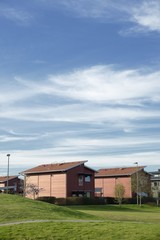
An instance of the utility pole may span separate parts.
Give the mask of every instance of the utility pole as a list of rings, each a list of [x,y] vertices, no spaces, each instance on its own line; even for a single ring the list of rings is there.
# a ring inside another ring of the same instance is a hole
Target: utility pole
[[[138,169],[138,162],[133,163],[137,165],[136,179],[137,184],[136,182],[137,193],[137,206],[139,203],[138,196],[139,186],[139,182]]]

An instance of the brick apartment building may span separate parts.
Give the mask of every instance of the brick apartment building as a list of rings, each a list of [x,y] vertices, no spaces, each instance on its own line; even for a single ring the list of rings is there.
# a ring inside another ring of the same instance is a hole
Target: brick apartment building
[[[8,188],[8,191],[8,192],[15,193],[20,193],[22,190],[22,180],[17,177],[19,176],[8,176],[10,177],[4,176],[0,176],[0,191],[2,192],[7,191]],[[7,179],[8,181],[8,187],[7,186]]]
[[[115,187],[117,184],[121,184],[124,186],[125,190],[125,198],[131,198],[137,195],[137,175],[138,177],[138,194],[142,196],[150,196],[151,194],[151,189],[150,174],[144,171],[144,166],[139,166],[137,167],[129,167],[101,169],[96,172],[95,177],[95,195],[97,196],[110,197],[115,197]]]
[[[86,161],[80,161],[78,162],[68,162],[52,164],[45,164],[26,170],[21,173],[24,177],[26,197],[33,198],[33,195],[27,191],[28,186],[33,185],[37,187],[37,189],[41,189],[34,197],[51,196],[60,198],[64,198],[74,196],[79,196],[94,197],[94,187],[95,189],[94,181],[94,177],[95,171],[89,167],[85,166]]]

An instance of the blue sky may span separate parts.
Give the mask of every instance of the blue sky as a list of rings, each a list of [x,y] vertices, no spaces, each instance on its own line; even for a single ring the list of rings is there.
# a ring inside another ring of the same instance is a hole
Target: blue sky
[[[11,153],[10,161],[11,169],[24,169],[38,164],[68,161],[88,160],[88,165],[97,168],[123,166],[133,166],[135,161],[142,165],[154,165],[160,168],[160,21],[160,0],[135,0],[131,1],[123,0],[46,0],[10,1],[0,1],[0,140],[0,154],[1,174],[3,174],[2,168],[5,169],[7,162],[6,154]]]

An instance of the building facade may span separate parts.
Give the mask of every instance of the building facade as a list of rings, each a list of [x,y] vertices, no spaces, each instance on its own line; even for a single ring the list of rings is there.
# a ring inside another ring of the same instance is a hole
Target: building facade
[[[124,186],[125,192],[124,198],[131,198],[137,195],[137,194],[141,196],[150,196],[151,194],[151,189],[150,174],[144,171],[144,167],[143,167],[138,166],[138,167],[117,168],[100,169],[95,175],[95,196],[111,197],[115,198],[115,189],[117,184],[120,184]]]
[[[94,175],[95,171],[89,167],[85,166],[85,161],[81,161],[79,162],[71,162],[52,164],[47,164],[41,165],[23,172],[20,174],[24,175],[25,189],[25,193],[26,197],[31,198],[35,198],[45,196],[60,198],[64,198],[74,196],[79,196],[94,197]]]
[[[151,185],[152,193],[153,197],[157,199],[158,200],[160,200],[160,169],[159,169],[156,171],[150,172],[151,176]]]
[[[1,192],[5,192],[7,191],[11,193],[21,193],[22,191],[22,180],[17,177],[19,176],[8,176],[10,177],[4,176],[0,176],[0,190]],[[8,185],[7,187],[7,183],[8,181]]]

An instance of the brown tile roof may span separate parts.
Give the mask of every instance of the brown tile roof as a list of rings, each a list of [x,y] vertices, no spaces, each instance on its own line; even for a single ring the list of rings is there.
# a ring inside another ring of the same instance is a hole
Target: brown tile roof
[[[52,164],[46,164],[40,165],[36,167],[32,168],[22,172],[20,173],[26,175],[32,173],[36,173],[53,172],[63,172],[75,167],[76,167],[83,164],[88,161],[80,161],[78,162],[68,162]]]
[[[7,180],[7,176],[0,176],[0,182],[6,182]],[[9,180],[19,177],[17,176],[9,176]]]
[[[102,169],[98,170],[98,171],[95,175],[95,177],[103,177],[101,176],[106,177],[104,176],[108,177],[121,176],[126,176],[130,175],[129,176],[137,172],[137,171],[141,171],[139,170],[144,169],[145,166],[139,166],[137,167],[130,167],[114,168]]]

